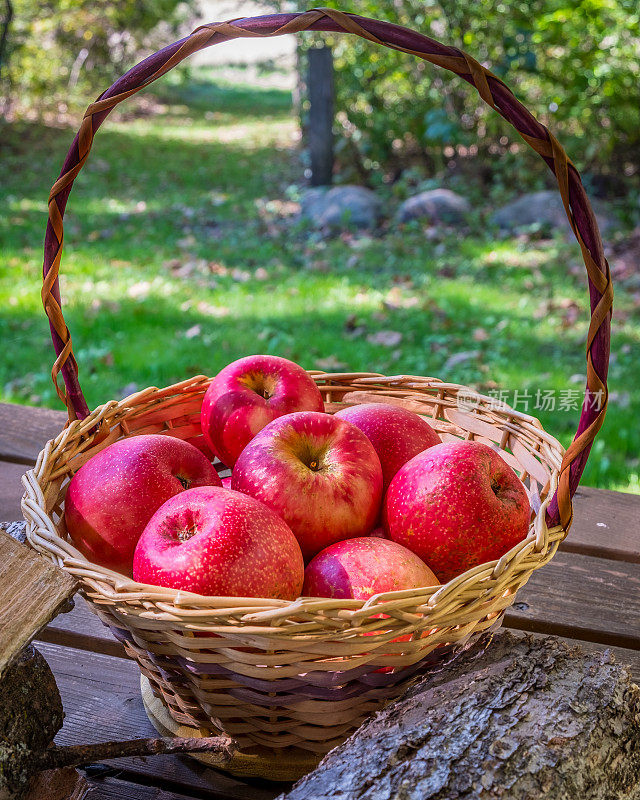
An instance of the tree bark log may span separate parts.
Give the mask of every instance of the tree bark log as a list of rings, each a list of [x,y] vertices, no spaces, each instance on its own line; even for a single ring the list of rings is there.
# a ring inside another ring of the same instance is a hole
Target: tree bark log
[[[6,670],[0,681],[0,799],[21,797],[26,791],[35,771],[34,766],[44,750],[50,745],[63,722],[63,710],[60,695],[52,673],[47,663],[40,653],[28,645]]]
[[[495,637],[489,646],[476,645],[408,690],[403,697],[366,722],[350,739],[327,755],[315,770],[292,787],[285,800],[452,800],[462,798],[469,800],[541,800],[635,800],[640,797],[640,690],[632,683],[628,670],[616,665],[610,652],[585,652],[552,638],[536,639],[503,633]]]

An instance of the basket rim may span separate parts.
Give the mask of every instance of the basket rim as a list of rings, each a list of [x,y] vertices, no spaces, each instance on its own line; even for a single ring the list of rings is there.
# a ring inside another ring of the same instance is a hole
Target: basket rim
[[[148,387],[119,401],[111,400],[98,406],[86,418],[68,423],[58,436],[46,443],[33,468],[25,473],[22,480],[26,491],[21,503],[30,545],[80,581],[82,593],[100,604],[114,605],[122,612],[160,621],[179,621],[215,632],[218,628],[228,632],[230,623],[289,636],[292,626],[302,634],[300,617],[324,615],[350,628],[361,626],[377,614],[396,611],[420,615],[426,628],[431,614],[457,602],[471,586],[486,585],[486,591],[474,601],[481,605],[482,596],[492,597],[497,583],[513,561],[530,558],[535,561],[532,571],[550,560],[566,533],[561,524],[547,527],[546,511],[557,485],[559,470],[552,467],[549,488],[530,525],[528,535],[498,559],[482,563],[439,585],[376,594],[367,600],[302,597],[292,600],[281,600],[270,598],[209,596],[141,583],[92,562],[59,534],[53,521],[46,511],[40,472],[54,453],[63,449],[70,438],[98,430],[91,438],[105,438],[100,432],[110,412],[115,419],[135,410],[135,404],[142,399],[179,398],[190,390],[203,391],[211,378],[204,376],[197,377],[160,389]],[[415,382],[416,387],[473,391],[477,397],[494,401],[465,386],[419,376],[386,376],[375,373],[328,373],[309,370],[316,382],[335,381],[331,385],[339,390],[341,378],[365,387],[380,383],[393,387],[403,377]],[[507,416],[519,418],[562,457],[565,448],[535,418],[512,409],[504,402],[496,409]],[[213,615],[215,619],[204,625],[203,618]],[[233,623],[225,622],[225,614],[233,617]],[[388,627],[397,621],[391,616]],[[302,624],[307,635],[309,625]],[[438,401],[425,396],[425,401]]]

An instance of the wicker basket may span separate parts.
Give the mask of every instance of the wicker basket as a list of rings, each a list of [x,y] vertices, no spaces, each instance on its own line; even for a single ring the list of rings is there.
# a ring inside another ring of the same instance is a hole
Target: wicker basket
[[[169,720],[206,732],[224,730],[236,739],[247,759],[235,768],[243,773],[290,779],[307,769],[431,663],[499,624],[519,588],[552,557],[571,524],[571,501],[605,412],[612,287],[598,229],[577,172],[554,137],[519,103],[501,81],[466,54],[401,27],[326,9],[297,14],[280,14],[204,26],[135,66],[89,107],[50,197],[45,249],[43,299],[57,356],[53,371],[54,382],[69,411],[70,423],[41,453],[35,468],[26,474],[23,507],[30,543],[80,580],[84,596],[138,664],[164,715],[160,728]],[[58,276],[62,245],[62,220],[69,192],[89,153],[94,133],[113,107],[203,47],[240,36],[272,36],[305,30],[343,31],[418,56],[450,70],[477,87],[480,96],[512,124],[553,170],[574,232],[581,247],[588,274],[592,314],[587,343],[587,387],[577,436],[566,453],[535,419],[463,387],[428,377],[313,373],[329,412],[359,402],[396,403],[424,415],[444,440],[473,439],[493,445],[522,478],[536,512],[529,536],[498,561],[480,565],[442,586],[389,593],[364,601],[304,598],[291,602],[268,599],[207,597],[140,584],[87,561],[68,541],[62,511],[69,478],[95,453],[120,438],[143,433],[161,433],[199,442],[199,408],[209,380],[202,376],[162,389],[151,388],[89,412],[78,383],[70,336],[61,311]],[[64,376],[66,392],[58,387],[57,374]]]

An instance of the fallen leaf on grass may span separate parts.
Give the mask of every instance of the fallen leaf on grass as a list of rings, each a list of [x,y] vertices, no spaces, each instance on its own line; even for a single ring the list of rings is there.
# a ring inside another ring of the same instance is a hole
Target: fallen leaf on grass
[[[478,358],[480,355],[480,351],[474,350],[476,351],[464,351],[454,354],[448,358],[444,365],[443,370],[445,373],[460,364],[472,359]]]
[[[579,304],[574,301],[569,301],[561,304],[560,307],[564,309],[561,320],[561,327],[565,329],[572,327],[580,319],[581,311]]]
[[[321,359],[317,359],[315,363],[318,368],[324,370],[343,370],[347,368],[347,364],[343,363],[334,355],[329,356]]]
[[[367,341],[372,344],[382,345],[388,347],[396,347],[402,340],[403,336],[401,332],[390,330],[382,330],[367,336]]]
[[[479,342],[486,341],[490,338],[488,332],[484,329],[479,327],[474,330],[472,334],[474,341]]]
[[[134,299],[142,300],[146,298],[150,293],[151,285],[149,281],[142,281],[136,283],[129,287],[127,291],[127,296]]]
[[[237,282],[244,283],[250,280],[251,276],[250,272],[236,268],[232,270],[231,275],[232,279]]]
[[[187,339],[191,339],[195,338],[201,334],[201,325],[197,324],[184,331],[183,337]]]
[[[414,295],[408,296],[403,295],[403,293],[400,287],[396,285],[389,290],[382,304],[384,308],[391,310],[395,310],[403,308],[410,308],[418,306],[420,301],[418,297]]]
[[[188,249],[196,245],[196,239],[194,235],[189,235],[182,238],[175,243],[179,249]]]
[[[218,262],[214,261],[210,261],[207,266],[210,273],[221,276],[226,276],[228,273],[228,268]]]
[[[350,315],[346,320],[344,326],[345,334],[352,339],[363,335],[366,333],[366,327],[359,324],[356,315]]]
[[[201,300],[196,307],[198,312],[204,315],[216,318],[221,318],[229,315],[230,311],[229,307],[217,306]]]

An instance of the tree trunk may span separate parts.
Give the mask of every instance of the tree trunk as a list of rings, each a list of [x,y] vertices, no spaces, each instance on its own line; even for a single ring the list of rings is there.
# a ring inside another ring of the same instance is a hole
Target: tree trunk
[[[9,29],[13,18],[13,8],[11,0],[5,0],[5,17],[2,23],[2,30],[0,33],[0,78],[2,78],[3,65],[5,58],[6,43],[7,41]]]
[[[530,800],[544,798],[555,800],[634,800],[640,797],[640,690],[632,683],[627,669],[616,665],[610,652],[585,652],[554,639],[517,638],[507,632],[495,637],[488,648],[477,644],[409,689],[403,697],[366,722],[350,739],[327,755],[315,770],[292,787],[285,800],[361,800],[451,800],[459,798],[470,800]]]

